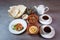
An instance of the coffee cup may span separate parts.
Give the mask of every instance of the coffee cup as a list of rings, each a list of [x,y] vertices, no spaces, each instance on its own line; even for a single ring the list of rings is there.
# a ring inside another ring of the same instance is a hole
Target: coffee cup
[[[47,34],[51,33],[52,29],[53,28],[49,25],[43,25],[41,28],[42,33],[41,31],[42,34]]]
[[[39,17],[39,22],[43,24],[51,24],[52,23],[52,19],[51,16],[48,15],[48,14],[44,14]]]

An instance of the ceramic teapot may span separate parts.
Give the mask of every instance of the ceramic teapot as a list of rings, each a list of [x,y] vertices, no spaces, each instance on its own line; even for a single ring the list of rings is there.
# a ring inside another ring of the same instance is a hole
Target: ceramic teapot
[[[40,5],[37,7],[38,6],[34,6],[34,7],[38,13],[38,15],[39,15],[43,14],[49,10],[49,8],[44,6],[45,5]]]

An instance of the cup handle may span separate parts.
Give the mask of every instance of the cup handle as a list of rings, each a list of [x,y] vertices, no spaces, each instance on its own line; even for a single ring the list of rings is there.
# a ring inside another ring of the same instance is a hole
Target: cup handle
[[[45,7],[45,12],[46,12],[50,9],[48,7]]]

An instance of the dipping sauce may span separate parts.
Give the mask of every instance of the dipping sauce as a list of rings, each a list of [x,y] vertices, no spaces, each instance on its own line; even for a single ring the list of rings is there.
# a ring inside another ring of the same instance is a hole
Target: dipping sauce
[[[33,26],[29,27],[29,30],[30,34],[34,34],[38,33],[38,28],[36,26]]]

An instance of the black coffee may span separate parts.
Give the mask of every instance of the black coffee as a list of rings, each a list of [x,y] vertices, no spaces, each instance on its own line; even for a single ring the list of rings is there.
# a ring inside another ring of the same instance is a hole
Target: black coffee
[[[48,20],[50,18],[47,16],[43,16],[44,21],[45,20]]]
[[[44,30],[46,33],[50,33],[51,31],[52,30],[48,27],[45,27]]]

